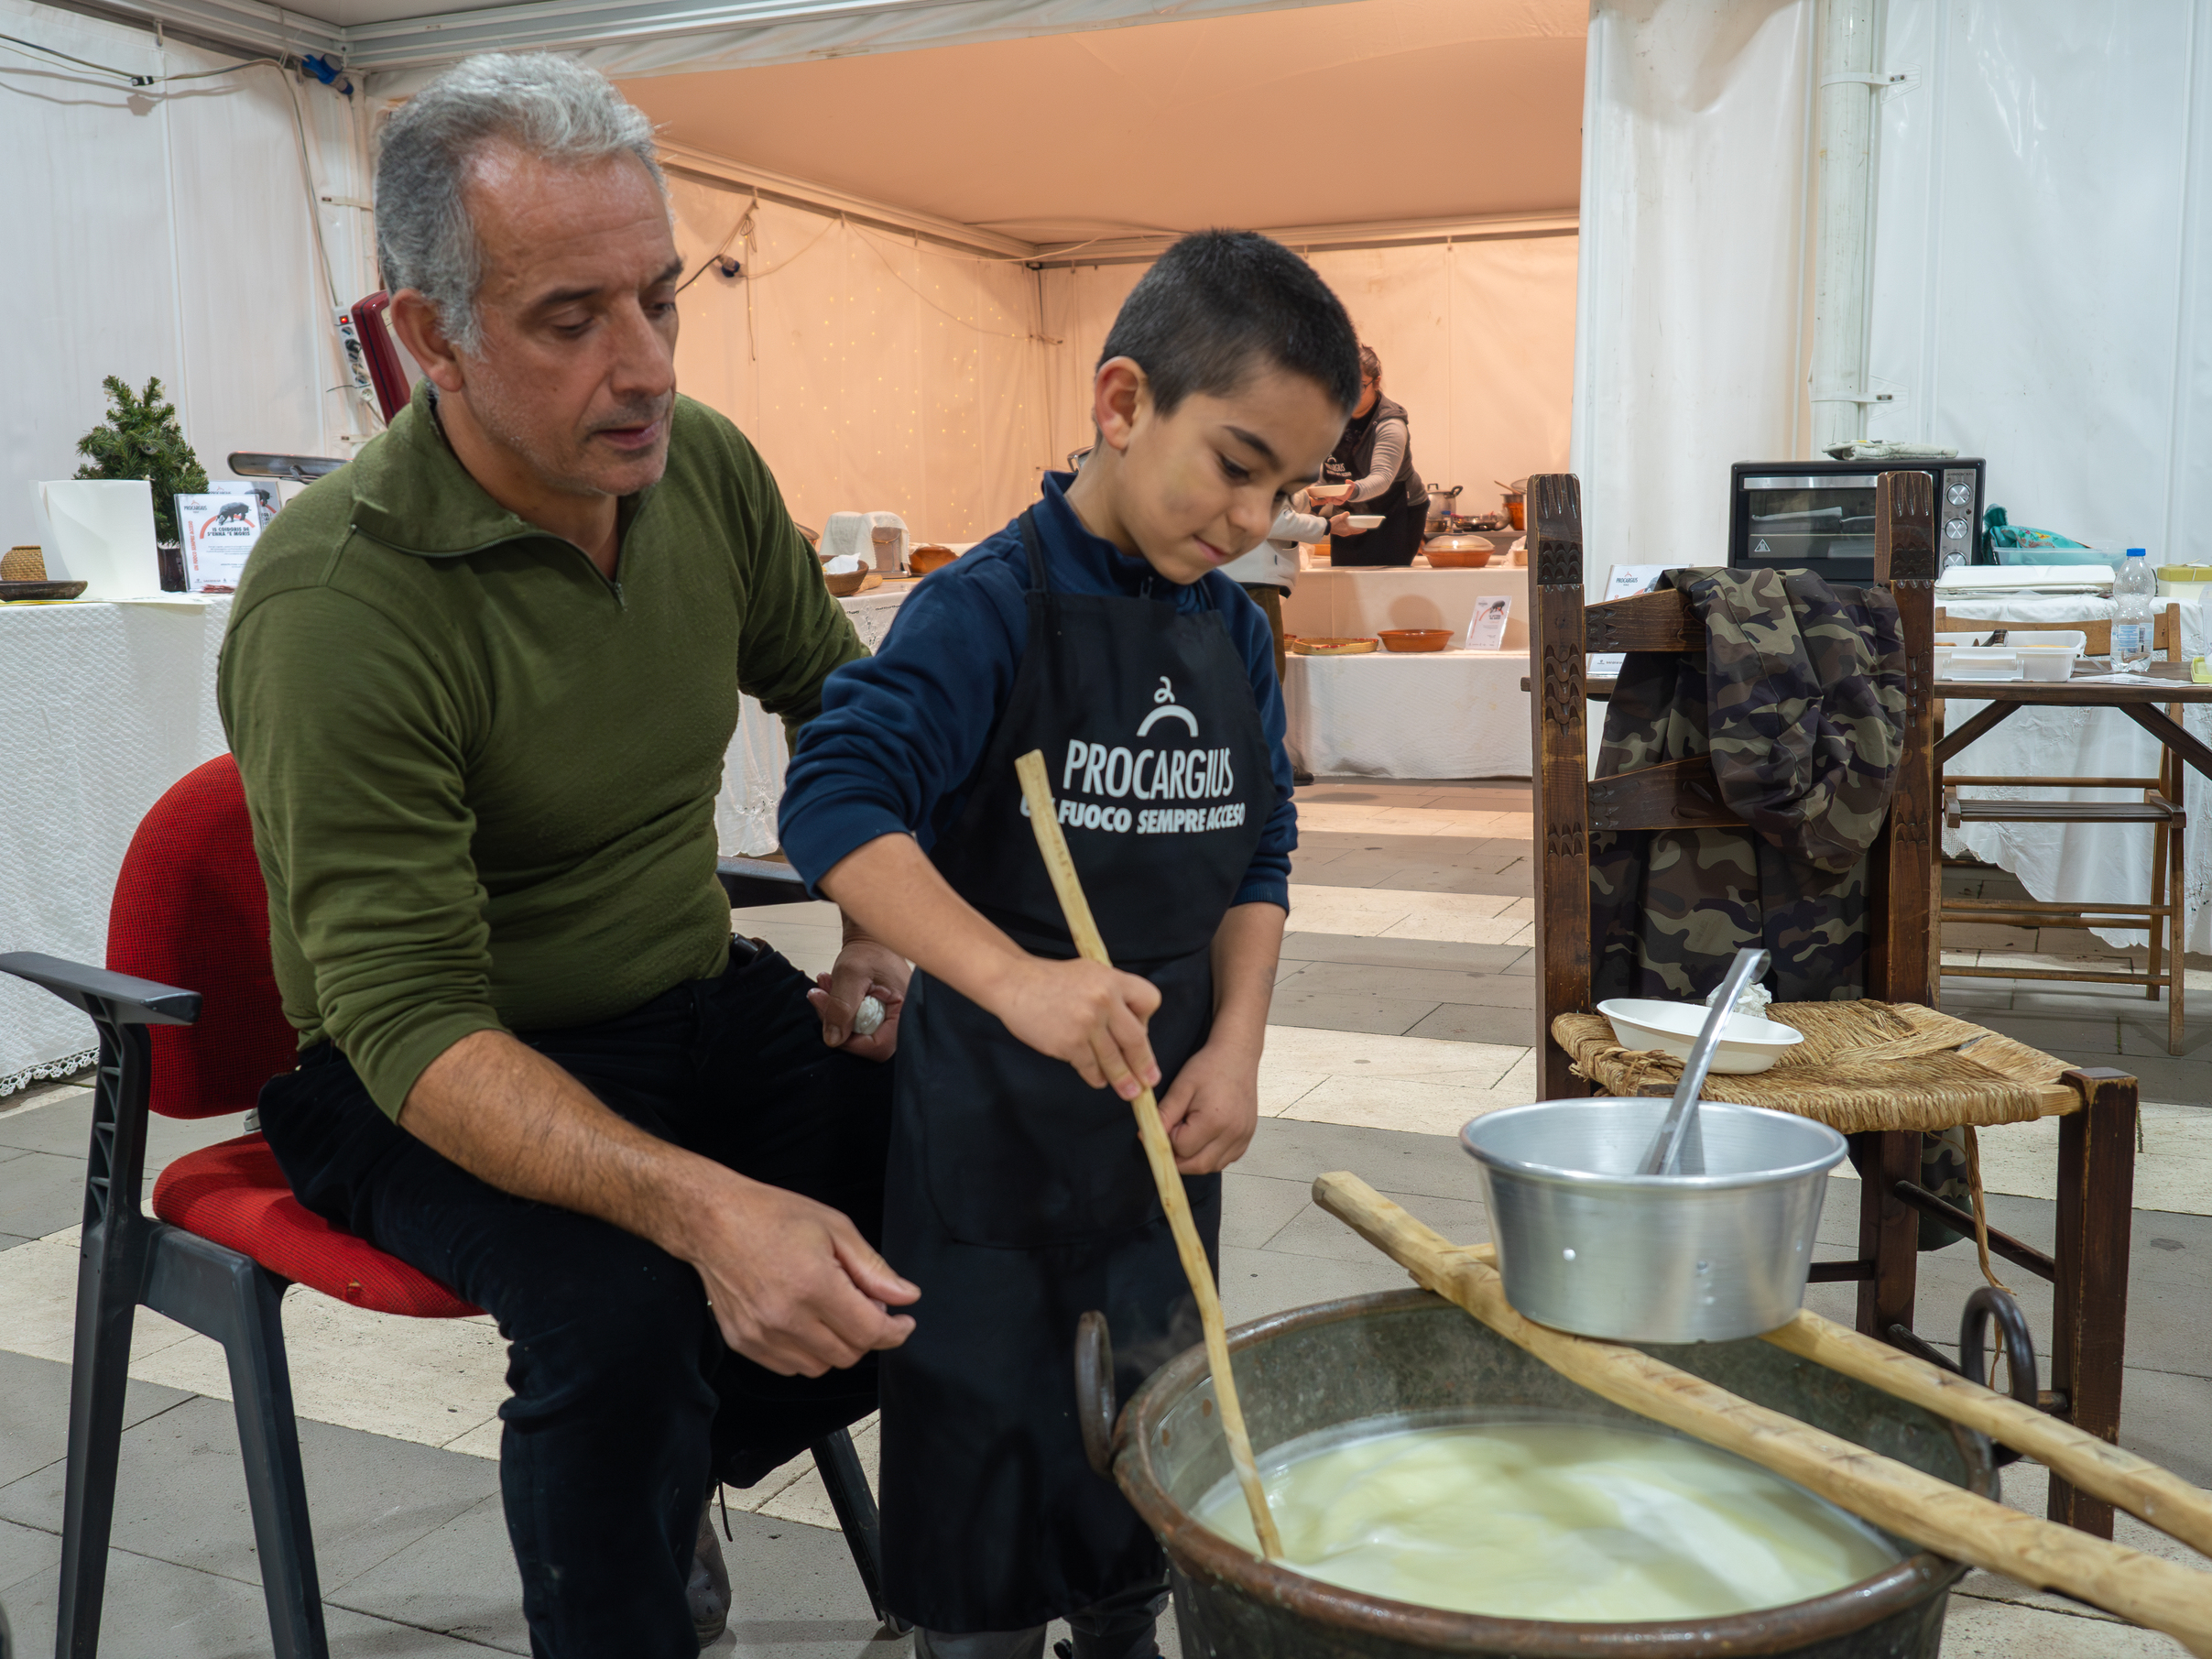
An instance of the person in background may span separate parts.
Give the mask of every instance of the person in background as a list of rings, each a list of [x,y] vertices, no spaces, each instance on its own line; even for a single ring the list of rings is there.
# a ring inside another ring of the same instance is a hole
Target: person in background
[[[1324,482],[1308,492],[1313,503],[1339,507],[1330,522],[1333,566],[1408,566],[1422,546],[1427,514],[1426,489],[1414,466],[1411,451],[1409,418],[1404,409],[1381,394],[1382,367],[1372,347],[1360,345],[1361,397],[1340,441],[1324,467]],[[1355,507],[1383,517],[1381,525],[1363,531],[1349,521]]]
[[[1279,684],[1284,681],[1287,668],[1281,602],[1289,597],[1300,571],[1300,542],[1319,543],[1329,535],[1328,520],[1310,512],[1307,495],[1302,490],[1283,508],[1264,540],[1250,551],[1223,566],[1222,573],[1238,584],[1266,617],[1273,638],[1275,671]],[[1311,772],[1294,766],[1292,781],[1301,787],[1314,780]]]
[[[1307,496],[1302,491],[1291,498],[1271,526],[1266,539],[1248,553],[1222,566],[1222,573],[1241,586],[1267,617],[1274,640],[1274,660],[1279,683],[1283,677],[1286,666],[1281,602],[1290,595],[1300,572],[1299,543],[1318,543],[1330,534],[1327,520],[1309,511]]]

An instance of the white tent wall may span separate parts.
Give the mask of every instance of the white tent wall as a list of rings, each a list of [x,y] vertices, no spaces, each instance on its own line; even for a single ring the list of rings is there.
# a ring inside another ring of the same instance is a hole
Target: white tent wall
[[[1814,0],[1596,0],[1587,47],[1573,469],[1583,480],[1586,585],[1597,586],[1610,564],[1724,562],[1728,467],[1737,460],[1797,457],[1809,432],[1804,366],[1810,339],[1805,288]]]
[[[1031,498],[1049,450],[1044,442],[1044,358],[1037,330],[1037,276],[1019,263],[995,261],[770,201],[757,204],[743,191],[679,173],[670,178],[680,253],[694,271],[749,211],[755,213],[752,236],[729,247],[751,276],[730,280],[710,269],[682,294],[677,365],[680,387],[737,422],[772,467],[794,518],[819,529],[834,510],[898,511],[918,538],[968,542],[995,531]]]
[[[1383,360],[1385,390],[1409,411],[1415,464],[1426,482],[1466,485],[1467,511],[1496,507],[1494,481],[1559,468],[1567,463],[1573,380],[1577,238],[1567,235],[1313,253],[1311,263],[1344,301],[1361,334]],[[1044,333],[1061,342],[1052,348],[1051,448],[1054,462],[1091,442],[1090,393],[1094,366],[1120,303],[1148,266],[1131,264],[1043,271]]]
[[[2204,0],[1889,0],[1882,45],[1887,71],[1911,71],[1917,81],[1884,98],[1880,115],[1870,360],[1874,391],[1892,394],[1870,413],[1870,435],[1936,442],[1987,459],[1989,496],[2019,521],[2094,542],[2118,537],[2152,550],[2152,558],[2204,559],[2212,498],[2212,334],[2203,322],[2212,256],[2212,5]]]
[[[375,425],[339,387],[343,375],[326,283],[313,245],[288,76],[267,66],[142,89],[0,42],[0,223],[9,226],[8,296],[15,323],[0,345],[0,377],[12,392],[0,405],[0,545],[44,540],[35,484],[75,472],[75,440],[105,416],[102,377],[114,374],[138,387],[159,377],[200,458],[216,476],[233,450],[345,455],[342,435]],[[137,29],[20,0],[0,0],[0,32],[138,75],[183,75],[235,61]],[[320,194],[367,200],[353,104],[320,86],[300,88]],[[343,301],[373,288],[365,212],[319,202]]]
[[[2204,316],[2212,244],[2212,4],[2205,0],[1889,0],[1882,63],[1915,78],[1883,99],[1880,122],[1869,360],[1874,391],[1892,394],[1869,417],[1872,435],[1931,441],[1987,459],[1989,497],[2021,522],[2091,541],[2146,546],[2156,560],[2204,561],[2212,504],[2212,333]],[[2141,900],[2113,883],[2141,856],[2141,828],[2112,825],[2061,836],[2046,825],[1978,825],[1947,838],[1953,848],[2002,862],[2035,894],[2089,893]],[[2184,879],[2189,950],[2212,951],[2212,842],[2192,836]],[[2159,751],[2131,728],[2099,758],[2111,773],[2149,772]],[[2196,823],[2212,811],[2212,787],[2189,772],[2184,804]],[[2108,944],[2140,944],[2142,933],[2099,930]],[[2203,710],[2186,721],[2198,737],[2212,737]]]

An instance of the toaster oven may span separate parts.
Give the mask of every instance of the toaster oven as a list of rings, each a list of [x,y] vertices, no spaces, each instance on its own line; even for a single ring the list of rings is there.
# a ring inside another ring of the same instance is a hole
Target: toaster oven
[[[1833,582],[1862,585],[1873,578],[1875,486],[1882,473],[1911,470],[1927,474],[1934,483],[1936,564],[1986,562],[1978,550],[1986,463],[1982,459],[1912,459],[1880,461],[1802,461],[1736,464],[1732,468],[1727,563],[1734,568],[1806,568]]]

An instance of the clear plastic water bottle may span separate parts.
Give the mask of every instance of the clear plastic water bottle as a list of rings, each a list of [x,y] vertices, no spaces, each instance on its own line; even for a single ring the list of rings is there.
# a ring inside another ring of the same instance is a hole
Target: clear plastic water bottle
[[[2115,613],[2111,628],[2110,662],[2116,671],[2144,671],[2152,661],[2153,633],[2152,600],[2155,591],[2155,577],[2144,549],[2130,548],[2114,579]]]

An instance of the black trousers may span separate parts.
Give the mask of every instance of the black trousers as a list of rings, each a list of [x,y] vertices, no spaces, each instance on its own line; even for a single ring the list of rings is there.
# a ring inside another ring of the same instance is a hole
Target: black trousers
[[[295,1193],[307,1207],[432,1276],[494,1315],[510,1348],[500,1466],[505,1514],[521,1575],[533,1652],[542,1659],[692,1659],[697,1647],[684,1594],[703,1499],[714,1477],[747,1486],[821,1436],[876,1408],[875,1359],[816,1380],[777,1377],[725,1348],[695,1271],[645,1240],[594,1218],[503,1194],[463,1171],[383,1116],[343,1056],[325,1043],[261,1092],[261,1126]],[[665,1140],[841,1210],[878,1243],[890,1105],[890,1069],[826,1048],[804,994],[811,982],[779,955],[739,941],[721,978],[679,986],[629,1014],[594,1025],[522,1035],[619,1114]]]

